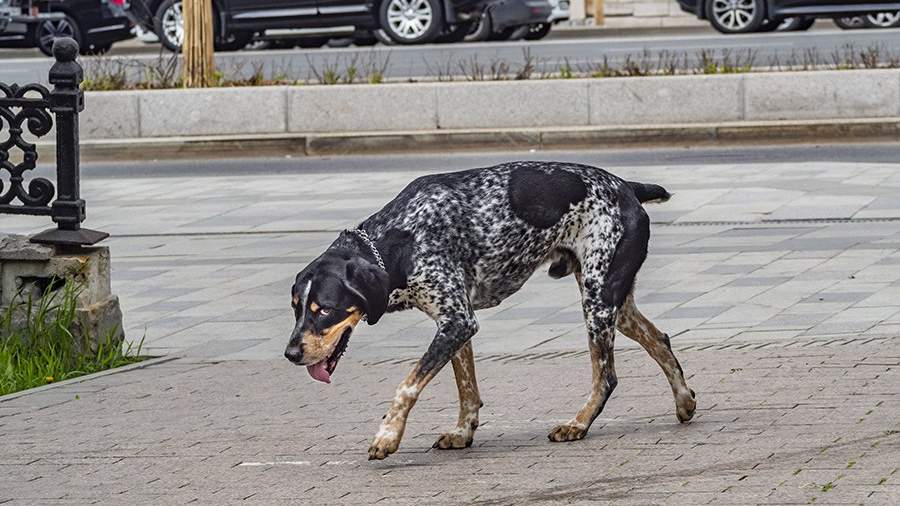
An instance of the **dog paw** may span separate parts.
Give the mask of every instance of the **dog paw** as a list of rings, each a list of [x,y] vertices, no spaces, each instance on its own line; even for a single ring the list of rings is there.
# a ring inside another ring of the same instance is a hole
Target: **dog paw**
[[[473,440],[473,435],[470,433],[463,433],[462,431],[456,430],[456,431],[445,433],[439,436],[439,437],[433,445],[433,448],[440,449],[461,449],[471,447]]]
[[[579,424],[562,424],[553,428],[548,435],[549,440],[553,442],[562,442],[579,440],[584,438],[588,431],[587,427],[585,427]]]
[[[379,436],[375,438],[368,451],[368,460],[383,460],[389,455],[396,452],[399,446],[399,439]]]
[[[696,406],[695,394],[693,390],[690,391],[690,397],[681,397],[676,404],[676,416],[680,423],[685,423],[689,421],[693,418],[695,412]]]

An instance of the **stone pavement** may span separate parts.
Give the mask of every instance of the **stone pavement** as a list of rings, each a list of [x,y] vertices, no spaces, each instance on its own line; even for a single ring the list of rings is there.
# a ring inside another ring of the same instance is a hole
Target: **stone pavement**
[[[900,338],[880,343],[782,348],[774,345],[738,350],[676,350],[699,402],[693,423],[678,425],[668,385],[654,362],[639,349],[618,352],[619,387],[584,441],[551,444],[545,437],[551,427],[570,418],[583,401],[590,384],[590,369],[585,351],[542,357],[481,358],[476,365],[485,406],[472,448],[447,452],[430,449],[438,434],[456,424],[456,394],[451,372],[443,370],[414,409],[400,451],[384,461],[367,462],[366,450],[396,385],[412,365],[343,360],[331,386],[311,382],[304,371],[283,360],[200,362],[184,359],[62,387],[0,403],[0,504],[283,504],[411,504],[460,503],[517,504],[546,502],[640,504],[897,504],[900,499],[900,395]]]
[[[0,402],[0,498],[31,504],[101,501],[114,504],[254,501],[320,503],[498,501],[767,503],[788,502],[897,503],[900,335],[900,171],[895,164],[829,163],[715,164],[612,168],[620,176],[664,185],[676,195],[669,203],[648,207],[654,222],[650,256],[638,280],[637,305],[670,335],[700,404],[693,424],[677,426],[669,388],[655,364],[624,337],[617,341],[620,386],[587,440],[562,446],[545,441],[550,427],[574,414],[590,384],[578,293],[571,279],[552,280],[541,272],[501,306],[479,313],[481,329],[474,342],[485,407],[474,448],[449,454],[430,451],[431,441],[456,418],[455,390],[446,371],[416,407],[400,453],[381,463],[364,462],[365,452],[394,389],[433,334],[433,324],[415,311],[387,316],[376,327],[359,326],[331,387],[318,384],[280,358],[291,324],[288,289],[295,273],[325,248],[340,229],[354,225],[422,172],[388,171],[390,159],[374,157],[372,172],[210,177],[113,177],[84,179],[90,227],[111,232],[114,291],[121,297],[129,338],[146,336],[144,352],[181,358],[142,369],[58,387]],[[3,231],[28,233],[47,227],[42,219],[3,216]],[[592,152],[516,154],[509,157],[591,160]]]

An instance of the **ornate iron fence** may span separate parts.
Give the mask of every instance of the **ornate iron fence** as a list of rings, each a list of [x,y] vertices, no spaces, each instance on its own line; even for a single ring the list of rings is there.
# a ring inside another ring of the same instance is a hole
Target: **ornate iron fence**
[[[32,236],[32,242],[63,246],[79,246],[92,245],[108,237],[107,233],[80,228],[85,218],[85,202],[80,196],[79,114],[84,108],[84,96],[80,86],[83,79],[83,69],[75,60],[80,51],[77,43],[69,38],[56,40],[53,46],[54,62],[49,73],[49,80],[53,87],[52,91],[39,84],[16,85],[0,83],[0,214],[48,215],[58,226]],[[38,159],[37,145],[26,140],[27,133],[35,137],[46,136],[53,128],[55,118],[56,130],[56,187],[50,180],[40,177],[31,178],[26,187],[26,175],[35,169]],[[10,174],[8,188],[4,184],[2,178],[4,170]],[[10,156],[16,151],[22,154],[14,159]]]

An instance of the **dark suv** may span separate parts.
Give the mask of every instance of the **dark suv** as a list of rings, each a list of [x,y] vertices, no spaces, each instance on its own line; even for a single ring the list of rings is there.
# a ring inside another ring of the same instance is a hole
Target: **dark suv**
[[[682,10],[696,15],[701,19],[708,19],[715,29],[723,33],[747,33],[761,31],[767,31],[767,27],[777,27],[781,21],[790,18],[803,18],[807,20],[813,20],[818,17],[837,18],[887,11],[900,11],[900,0],[864,0],[860,1],[848,0],[677,0]]]
[[[51,55],[53,41],[60,37],[71,37],[77,41],[83,53],[103,53],[110,49],[114,42],[133,37],[131,21],[126,17],[121,7],[124,0],[0,0],[0,47],[36,47],[47,55]]]
[[[392,40],[402,44],[414,44],[431,42],[464,24],[471,23],[480,16],[485,0],[213,0],[217,48],[226,50],[242,48],[253,38],[254,34],[268,30],[354,26],[359,30],[375,30],[381,28]],[[155,32],[168,49],[177,50],[183,42],[182,0],[131,0],[129,16],[144,29]]]

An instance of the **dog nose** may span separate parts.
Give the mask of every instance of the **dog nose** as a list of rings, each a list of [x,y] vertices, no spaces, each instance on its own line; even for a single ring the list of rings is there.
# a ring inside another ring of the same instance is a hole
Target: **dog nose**
[[[289,345],[286,349],[284,353],[285,358],[294,363],[298,365],[301,361],[302,355],[302,351],[299,345],[297,346],[291,346]]]

